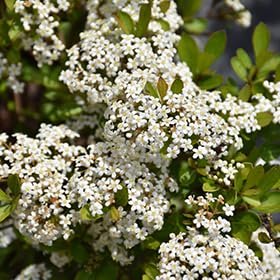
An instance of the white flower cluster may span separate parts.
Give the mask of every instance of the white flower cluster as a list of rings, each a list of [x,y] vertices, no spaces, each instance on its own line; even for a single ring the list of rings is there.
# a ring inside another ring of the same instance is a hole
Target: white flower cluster
[[[209,92],[200,90],[192,81],[192,74],[186,64],[178,62],[175,46],[179,39],[174,31],[180,26],[181,20],[176,11],[176,4],[170,0],[170,7],[165,13],[160,10],[160,1],[153,1],[151,21],[149,25],[149,32],[147,36],[140,38],[133,34],[124,34],[119,26],[115,15],[117,11],[121,10],[129,14],[134,22],[138,21],[140,6],[147,1],[88,1],[89,13],[87,23],[87,30],[81,34],[81,41],[68,51],[67,69],[61,73],[60,79],[68,86],[71,92],[77,92],[85,94],[84,104],[88,108],[92,107],[101,102],[106,104],[104,135],[105,139],[118,145],[125,142],[127,146],[133,146],[147,154],[152,158],[161,153],[170,158],[176,158],[182,151],[196,159],[206,159],[210,165],[206,168],[210,176],[229,185],[234,175],[242,165],[234,162],[228,163],[221,158],[227,155],[230,145],[239,150],[243,145],[241,132],[251,133],[261,128],[256,117],[259,112],[271,112],[277,121],[276,109],[279,105],[260,95],[255,95],[256,105],[241,101],[229,94],[224,101],[219,92]],[[168,88],[165,96],[155,97],[159,80],[164,80]],[[171,89],[171,85],[177,79],[183,84],[181,93],[174,94]],[[168,22],[169,30],[162,28],[161,21]]]
[[[230,279],[234,280],[255,279],[263,279],[264,274],[261,268],[261,263],[250,248],[242,242],[223,233],[230,231],[230,225],[228,221],[219,216],[218,219],[212,218],[214,214],[209,208],[212,203],[223,203],[223,197],[215,198],[208,193],[206,198],[202,197],[195,198],[191,196],[186,200],[187,204],[194,206],[199,206],[200,210],[195,216],[194,223],[195,227],[187,227],[188,233],[170,234],[170,240],[166,243],[162,243],[159,250],[161,259],[159,265],[160,275],[155,278],[158,280],[178,280],[182,279],[186,280],[201,279],[205,280],[216,279],[223,280]],[[234,207],[226,204],[221,208],[228,217],[233,214]],[[202,231],[201,228],[207,229]]]
[[[11,89],[15,94],[18,94],[23,93],[24,89],[24,83],[20,81],[19,80],[18,78],[21,74],[22,69],[22,65],[21,63],[17,63],[9,64],[7,59],[4,57],[3,53],[0,52],[0,80],[5,78],[7,85],[7,87]]]
[[[20,272],[20,274],[14,279],[17,280],[46,280],[51,279],[52,275],[52,274],[50,270],[46,268],[45,264],[41,263],[42,264],[34,264],[30,265]]]
[[[161,0],[153,1],[152,14],[152,19],[149,25],[149,31],[152,32],[151,36],[140,38],[132,34],[123,34],[113,13],[122,8],[134,18],[138,17],[141,1],[104,1],[104,4],[98,5],[98,1],[89,1],[90,4],[96,4],[91,6],[87,24],[89,29],[80,35],[81,41],[68,51],[69,60],[66,64],[69,68],[62,72],[60,79],[68,86],[71,92],[78,92],[86,93],[88,102],[92,104],[99,102],[111,103],[113,98],[120,98],[128,88],[130,92],[139,92],[143,87],[147,81],[154,82],[162,75],[167,72],[166,77],[173,78],[180,72],[183,80],[190,81],[191,74],[188,67],[178,64],[178,67],[174,62],[174,58],[176,51],[174,44],[178,41],[179,37],[173,31],[178,28],[181,20],[176,11],[176,4],[171,0],[170,7],[166,13],[161,12],[159,7]],[[164,20],[168,22],[170,30],[166,31],[163,30],[158,20]]]
[[[24,29],[26,33],[30,33],[26,37],[22,36],[23,47],[27,50],[31,50],[40,68],[44,64],[52,64],[54,60],[58,60],[65,47],[63,43],[58,36],[57,29],[59,25],[58,14],[62,12],[66,12],[69,8],[70,4],[69,0],[16,0],[14,6],[15,12],[19,14]]]
[[[42,125],[35,139],[19,134],[13,135],[16,139],[15,144],[9,145],[7,135],[1,133],[0,142],[0,178],[6,178],[11,174],[18,174],[22,182],[21,193],[17,208],[13,216],[16,226],[23,235],[27,236],[36,243],[40,242],[49,245],[58,238],[62,237],[66,240],[73,232],[73,228],[77,222],[82,223],[80,212],[82,208],[87,207],[93,218],[101,216],[101,220],[94,222],[91,232],[97,240],[92,244],[96,250],[102,250],[107,246],[112,253],[113,257],[122,263],[127,263],[126,256],[119,255],[116,250],[120,251],[120,254],[125,254],[124,248],[129,249],[163,226],[165,213],[170,210],[166,190],[177,191],[177,185],[168,175],[167,167],[169,163],[159,157],[156,161],[160,167],[154,172],[150,171],[144,162],[148,159],[135,148],[128,149],[125,144],[121,146],[116,146],[112,143],[106,142],[93,143],[85,148],[67,143],[64,139],[73,139],[78,135],[64,126],[57,127]],[[116,218],[112,218],[112,213],[115,209]],[[117,200],[125,200],[120,204]]]
[[[225,0],[225,4],[233,10],[236,14],[236,22],[242,26],[244,27],[248,27],[251,25],[251,21],[252,15],[240,1],[241,0]]]
[[[264,271],[264,275],[263,279],[266,280],[279,280],[280,278],[280,253],[275,247],[274,243],[263,243],[259,241],[258,236],[259,233],[263,232],[267,234],[267,231],[264,229],[260,229],[253,233],[252,240],[255,241],[262,251],[263,255],[262,260],[262,270]]]
[[[67,138],[72,139],[78,135],[65,127],[66,126],[53,127],[42,124],[36,139],[30,138],[21,134],[14,134],[16,141],[13,145],[4,142],[0,143],[0,178],[6,178],[12,174],[17,174],[22,181],[21,190],[21,196],[18,202],[17,208],[14,214],[14,222],[19,231],[34,241],[46,244],[51,245],[53,241],[62,236],[67,239],[72,232],[72,225],[77,222],[78,214],[72,205],[77,201],[68,186],[68,179],[73,171],[73,165],[77,156],[85,150],[82,147],[69,144],[62,140]],[[5,135],[2,135],[1,139],[5,140]]]

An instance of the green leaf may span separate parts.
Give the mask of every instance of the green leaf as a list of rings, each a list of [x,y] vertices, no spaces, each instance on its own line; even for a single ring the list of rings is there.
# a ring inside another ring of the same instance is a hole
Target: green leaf
[[[258,57],[262,52],[267,50],[269,46],[270,38],[270,33],[268,29],[264,23],[259,23],[255,29],[253,35],[253,47],[255,55],[255,57]]]
[[[231,220],[232,232],[233,236],[247,243],[250,242],[250,238],[252,233],[260,227],[261,223],[260,219],[259,219],[258,215],[251,211],[247,211],[245,212],[241,212],[236,214]]]
[[[275,213],[280,212],[280,192],[271,192],[270,194],[269,192],[261,202],[261,205],[257,207],[255,207],[255,209],[264,213]]]
[[[121,29],[127,34],[133,34],[134,32],[134,23],[132,19],[129,14],[125,13],[126,12],[119,11],[116,16],[116,19]]]
[[[112,220],[114,221],[118,221],[120,218],[120,214],[117,208],[113,206],[110,208],[110,215]]]
[[[165,80],[161,77],[158,80],[157,87],[158,91],[161,101],[163,101],[163,97],[164,98],[166,94],[168,89],[168,85]]]
[[[170,0],[164,0],[162,1],[161,1],[159,5],[161,10],[161,12],[166,13],[168,10],[170,6]]]
[[[273,166],[268,172],[267,171],[258,185],[262,194],[263,194],[269,191],[270,190],[279,182],[280,178],[280,166]]]
[[[272,113],[268,112],[261,112],[257,114],[256,118],[258,122],[258,124],[262,127],[268,126],[272,121],[273,120],[273,116]]]
[[[239,60],[243,65],[245,68],[250,69],[252,67],[252,63],[251,59],[245,50],[241,48],[240,47],[237,51],[237,56]]]
[[[161,243],[157,240],[154,238],[150,236],[151,237],[146,238],[142,243],[142,247],[145,249],[156,250],[158,249]]]
[[[243,176],[241,175],[241,171],[240,171],[236,173],[234,180],[234,190],[236,190],[238,192],[242,189],[244,180]]]
[[[212,63],[223,54],[224,51],[226,46],[226,35],[225,31],[217,31],[213,33],[208,40],[205,46],[205,52],[212,55],[213,56],[213,60]]]
[[[179,42],[178,46],[178,50],[179,56],[181,60],[187,63],[187,64],[190,68],[192,72],[196,72],[198,61],[199,50],[197,45],[194,39],[190,36],[186,34],[183,34]]]
[[[8,186],[11,191],[13,195],[18,195],[20,192],[21,187],[21,183],[19,178],[18,175],[12,174],[13,175],[9,175],[8,180]]]
[[[0,222],[1,222],[7,218],[11,213],[12,212],[12,208],[10,204],[6,205],[4,205],[0,206]]]
[[[187,18],[193,15],[200,9],[202,2],[201,0],[187,0],[189,1],[183,0],[178,0],[176,1],[178,6],[179,12],[184,16],[182,17]]]
[[[254,198],[246,196],[242,196],[242,198],[245,202],[254,207],[257,207],[261,205],[261,203],[259,199]]]
[[[149,279],[155,279],[157,275],[158,277],[159,273],[159,272],[157,268],[154,264],[146,264],[144,267],[144,271],[147,276],[151,278]]]
[[[223,81],[223,77],[220,75],[206,75],[208,76],[204,76],[197,81],[198,86],[202,89],[209,90],[214,89],[221,85]]]
[[[275,82],[276,82],[280,81],[280,63],[276,69],[275,76]]]
[[[202,188],[204,192],[215,192],[221,189],[219,188],[221,187],[208,183],[210,182],[206,182],[204,183]]]
[[[84,263],[88,260],[89,256],[89,254],[86,248],[80,241],[76,240],[75,240],[71,242],[70,250],[71,254],[74,260],[79,263]]]
[[[89,209],[88,205],[86,205],[80,209],[80,216],[83,221],[88,221],[93,220],[93,217],[89,210]]]
[[[265,243],[269,243],[273,241],[271,239],[265,232],[261,232],[258,234],[258,238],[260,242]]]
[[[171,91],[176,94],[178,94],[182,93],[182,92],[184,85],[182,81],[183,80],[176,78],[178,79],[175,79],[171,86]]]
[[[5,202],[6,202],[10,203],[12,200],[12,198],[1,189],[0,190],[0,201]]]
[[[115,262],[109,261],[104,263],[103,263],[101,267],[100,266],[96,272],[96,275],[94,279],[95,280],[115,280],[119,279],[118,276],[118,271],[119,271],[118,267]]]
[[[115,199],[116,205],[120,206],[124,206],[123,207],[127,205],[128,201],[128,190],[127,188],[123,186],[121,190],[118,190],[115,194]]]
[[[237,57],[233,57],[231,60],[231,65],[233,69],[239,78],[245,81],[247,80],[247,71],[246,69]]]
[[[157,88],[156,90],[150,82],[147,82],[145,86],[145,91],[149,93],[149,95],[150,95],[156,98],[160,98],[159,94],[158,93]]]
[[[263,166],[259,166],[253,167],[250,171],[248,175],[247,180],[244,187],[242,191],[249,189],[257,185],[260,181],[264,175],[264,170]]]
[[[148,4],[143,4],[141,5],[139,19],[136,25],[136,36],[141,37],[142,37],[147,33],[148,27],[151,17],[151,5],[150,3]]]
[[[280,63],[280,57],[279,55],[275,55],[269,59],[260,67],[259,72],[257,76],[257,78],[262,79],[266,79],[267,76],[270,72],[275,71]]]
[[[4,0],[8,10],[11,11],[13,11],[15,0]]]
[[[88,272],[84,270],[82,270],[78,272],[75,276],[74,280],[92,280],[96,278],[93,278],[93,276],[91,272]]]
[[[249,85],[247,83],[240,91],[238,95],[238,98],[245,102],[249,100],[251,96],[251,90]]]
[[[189,21],[185,22],[184,27],[186,31],[191,33],[198,34],[199,34],[206,30],[207,28],[208,23],[206,19],[202,18],[194,18]]]

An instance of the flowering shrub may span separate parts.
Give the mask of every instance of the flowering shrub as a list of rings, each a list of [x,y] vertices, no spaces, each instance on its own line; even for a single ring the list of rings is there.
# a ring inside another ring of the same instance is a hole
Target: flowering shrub
[[[246,27],[251,24],[251,14],[239,0],[213,0],[205,19],[196,15],[202,7],[200,0],[101,0],[5,0],[0,3],[0,108],[15,121],[0,136],[0,279],[64,279],[87,280],[141,279],[145,280],[182,279],[279,279],[280,271],[280,229],[273,216],[280,212],[279,124],[280,120],[280,55],[269,50],[270,32],[263,23],[258,24],[252,35],[253,57],[243,49],[238,49],[230,62],[236,76],[227,80],[215,71],[213,65],[224,52],[226,44],[226,31],[211,31],[207,21],[223,20]],[[209,36],[203,44],[200,38],[205,35]]]

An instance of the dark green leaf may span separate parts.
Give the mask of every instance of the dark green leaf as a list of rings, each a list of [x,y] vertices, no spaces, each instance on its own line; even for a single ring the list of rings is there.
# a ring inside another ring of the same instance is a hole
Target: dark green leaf
[[[11,191],[13,195],[18,195],[20,192],[21,187],[21,183],[19,178],[18,175],[12,174],[14,175],[9,175],[8,180],[8,186]]]
[[[256,57],[260,55],[262,52],[267,50],[269,46],[270,37],[270,33],[265,24],[263,23],[259,23],[255,29],[253,35],[253,44],[254,52]]]
[[[182,17],[187,18],[193,15],[200,9],[202,2],[201,0],[187,0],[189,1],[183,0],[178,0],[176,1],[178,6],[179,12],[184,16]]]
[[[250,171],[248,175],[247,180],[243,189],[244,190],[250,189],[251,188],[257,185],[260,181],[264,175],[264,170],[263,166],[259,165],[260,166],[253,167]]]
[[[121,206],[126,206],[128,202],[128,190],[124,185],[122,189],[117,191],[115,194],[115,199],[116,205]]]
[[[260,232],[258,235],[258,240],[259,238],[260,242],[264,243],[268,243],[272,242],[271,238],[264,232]]]
[[[136,36],[140,37],[144,36],[147,32],[149,23],[151,18],[151,4],[142,4],[141,7],[140,12],[139,19],[136,25]]]
[[[84,263],[88,260],[89,256],[89,254],[86,248],[80,241],[76,240],[72,241],[70,249],[71,253],[72,256],[75,261],[79,263]]]

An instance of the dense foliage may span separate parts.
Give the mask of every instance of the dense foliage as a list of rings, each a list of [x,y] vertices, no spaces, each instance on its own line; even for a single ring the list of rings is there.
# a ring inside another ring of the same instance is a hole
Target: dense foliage
[[[280,212],[280,128],[280,55],[269,49],[270,33],[265,24],[259,22],[252,35],[252,55],[240,47],[230,62],[236,76],[227,78],[215,71],[215,62],[223,55],[226,45],[226,30],[212,30],[215,20],[247,27],[251,24],[251,14],[239,0],[212,0],[207,13],[203,14],[203,0],[6,0],[0,2],[0,117],[3,121],[0,139],[0,279],[36,279],[115,280],[140,279],[144,280],[217,279],[280,279],[280,228],[272,216]]]

